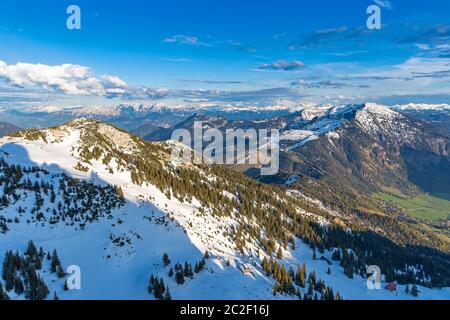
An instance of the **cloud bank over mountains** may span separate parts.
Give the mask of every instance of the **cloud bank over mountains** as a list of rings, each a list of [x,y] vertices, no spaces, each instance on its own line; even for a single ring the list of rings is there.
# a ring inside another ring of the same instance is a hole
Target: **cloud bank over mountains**
[[[52,66],[43,64],[19,63],[13,65],[9,65],[5,62],[0,60],[0,78],[4,79],[7,83],[15,87],[37,86],[47,90],[70,95],[92,95],[103,96],[121,94],[125,93],[128,87],[127,83],[118,77],[110,75],[106,75],[99,77],[95,77],[92,73],[90,68],[84,66],[69,64],[65,64]]]

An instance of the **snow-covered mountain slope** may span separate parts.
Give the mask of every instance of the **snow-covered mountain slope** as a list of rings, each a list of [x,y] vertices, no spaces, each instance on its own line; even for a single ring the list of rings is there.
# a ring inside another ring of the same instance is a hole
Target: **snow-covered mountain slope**
[[[406,194],[415,194],[419,192],[438,194],[447,194],[450,189],[450,137],[430,123],[418,120],[412,116],[395,111],[385,106],[374,104],[364,104],[362,105],[347,105],[331,108],[313,118],[289,117],[285,120],[286,124],[281,130],[281,147],[285,152],[277,181],[279,183],[291,182],[294,175],[301,190],[310,189],[314,196],[332,204],[357,207],[361,206],[360,197],[367,196],[361,203],[366,203],[372,194],[390,188],[400,190]]]
[[[410,116],[417,119],[427,122],[431,123],[435,126],[440,129],[450,137],[450,105],[446,104],[415,104],[411,103],[404,105],[395,105],[391,107],[392,109]]]
[[[316,140],[319,136],[327,135],[331,138],[338,137],[339,128],[346,123],[350,122],[366,133],[376,137],[382,136],[392,138],[392,142],[401,143],[418,143],[417,139],[423,129],[432,130],[430,126],[412,119],[385,106],[371,103],[366,104],[346,105],[331,107],[311,118],[308,110],[302,111],[300,121],[291,121],[284,130],[280,140],[293,141],[292,143],[288,143],[290,151],[300,147],[309,141]],[[302,114],[306,112],[305,116]]]
[[[226,168],[208,164],[198,166],[173,163],[170,157],[172,149],[186,148],[174,142],[149,144],[121,130],[96,121],[78,119],[63,126],[41,130],[29,130],[0,139],[0,253],[12,250],[24,254],[29,240],[49,251],[56,249],[63,266],[76,265],[81,268],[82,290],[63,291],[64,280],[48,270],[48,263],[39,271],[50,290],[49,299],[55,291],[60,299],[153,299],[147,290],[150,275],[162,278],[175,299],[296,299],[299,292],[304,296],[308,289],[295,284],[295,275],[288,277],[290,267],[296,270],[301,263],[306,263],[307,269],[346,299],[415,299],[404,292],[404,286],[399,286],[398,294],[383,290],[368,290],[363,276],[366,264],[379,260],[380,266],[395,270],[400,281],[408,280],[403,275],[408,271],[421,282],[429,277],[426,260],[407,259],[399,264],[378,258],[387,252],[402,252],[401,248],[385,246],[358,247],[366,242],[363,234],[347,232],[351,225],[341,213],[331,211],[298,193],[258,183]],[[206,250],[209,254],[205,268],[179,284],[169,274],[177,262],[195,264],[203,259]],[[419,298],[446,299],[450,294],[450,289],[429,289],[419,285]],[[346,258],[339,261],[332,261],[332,255],[338,251]],[[165,267],[162,258],[165,252],[172,262]],[[278,276],[276,289],[292,294],[272,294]],[[280,274],[291,281],[280,283]],[[25,298],[10,291],[11,298]]]

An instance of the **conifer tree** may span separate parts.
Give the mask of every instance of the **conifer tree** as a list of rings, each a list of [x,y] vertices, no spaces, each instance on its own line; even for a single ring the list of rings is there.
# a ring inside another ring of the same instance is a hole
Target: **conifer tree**
[[[175,276],[176,283],[180,285],[184,284],[185,281],[184,276],[182,272],[178,271]]]
[[[306,265],[304,262],[300,268],[299,266],[296,276],[296,284],[303,288],[305,288],[306,276]]]
[[[169,265],[171,262],[167,253],[164,253],[163,258],[163,263],[165,267]]]
[[[56,273],[58,278],[62,278],[66,276],[66,274],[61,266],[62,265],[58,265],[56,268]]]
[[[64,286],[63,287],[64,291],[68,291],[69,289],[67,281],[67,278],[64,282]]]
[[[21,295],[24,291],[24,285],[20,277],[21,276],[15,276],[14,279],[14,291],[17,295]]]
[[[52,273],[55,273],[57,271],[57,267],[61,265],[56,249],[55,249],[53,253],[51,263],[51,267],[50,269]]]
[[[411,289],[411,295],[415,297],[419,297],[418,296],[420,292],[417,287],[416,284],[414,284]]]
[[[167,287],[164,295],[164,300],[172,300],[172,297],[170,292],[169,287]]]
[[[31,258],[34,258],[36,256],[37,250],[37,249],[34,244],[33,241],[29,241],[28,244],[27,251],[26,249],[25,255],[26,255]]]
[[[2,283],[0,281],[0,301],[10,300],[9,296],[7,294],[4,290]]]
[[[277,253],[277,259],[282,259],[283,257],[282,251],[281,247],[279,247]]]

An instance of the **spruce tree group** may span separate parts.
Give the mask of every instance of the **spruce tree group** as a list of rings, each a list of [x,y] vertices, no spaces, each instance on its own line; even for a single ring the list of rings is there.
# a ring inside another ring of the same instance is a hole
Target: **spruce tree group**
[[[32,240],[30,241],[24,254],[20,255],[18,251],[14,252],[9,249],[5,254],[2,270],[2,278],[5,284],[5,288],[1,287],[0,294],[0,299],[8,297],[7,292],[13,291],[17,295],[24,295],[25,299],[34,300],[43,300],[47,298],[49,293],[49,289],[41,276],[39,272],[43,267],[43,261],[46,256],[42,247],[38,250]]]
[[[163,280],[162,278],[158,278],[152,275],[151,274],[149,281],[148,290],[150,294],[154,293],[153,294],[156,299],[163,300],[172,300],[171,294],[168,286],[165,285]]]
[[[19,165],[10,165],[4,159],[0,157],[0,185],[3,185],[3,192],[0,196],[0,209],[8,207],[20,200],[22,194],[35,198],[31,207],[17,206],[18,217],[26,213],[31,213],[32,222],[47,222],[51,224],[64,223],[68,225],[78,224],[83,229],[85,224],[96,220],[102,217],[110,215],[113,209],[122,206],[125,201],[121,187],[108,185],[104,187],[96,185],[90,181],[74,179],[63,173],[50,175],[48,171],[36,166],[27,168]],[[5,233],[9,230],[8,226],[9,222],[0,215],[0,232]],[[18,223],[19,217],[13,220]]]

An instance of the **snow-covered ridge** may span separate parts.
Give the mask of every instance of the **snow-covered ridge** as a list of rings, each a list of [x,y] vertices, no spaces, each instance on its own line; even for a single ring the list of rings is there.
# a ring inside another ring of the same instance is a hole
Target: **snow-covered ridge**
[[[407,104],[401,105],[398,104],[391,107],[394,110],[400,111],[421,112],[433,111],[438,112],[450,112],[450,104],[426,104],[424,103],[420,104],[411,103]]]
[[[301,112],[303,119],[308,120],[325,115],[326,113],[341,112],[350,106],[358,106],[347,104],[335,106],[329,104],[297,103],[286,101],[280,101],[279,104],[264,106],[251,105],[246,103],[235,103],[231,104],[225,103],[218,104],[204,103],[186,104],[140,103],[136,103],[113,105],[93,105],[89,106],[79,105],[70,106],[38,105],[29,107],[20,110],[29,113],[48,113],[46,114],[60,113],[69,114],[75,117],[115,117],[133,114],[145,116],[150,113],[161,113],[168,112],[184,114],[190,114],[200,112],[219,112],[223,113],[246,112],[270,112],[283,111],[292,113]],[[386,107],[395,111],[414,112],[425,112],[429,111],[438,112],[450,112],[450,104],[423,104],[410,103],[408,104],[398,104]],[[382,106],[380,105],[366,102],[366,106]]]
[[[295,112],[303,110],[306,107],[312,107],[312,104],[296,104],[280,102],[281,103],[267,106],[262,106],[243,104],[223,104],[202,103],[188,104],[164,104],[160,103],[146,104],[135,103],[115,105],[100,105],[82,106],[84,105],[66,106],[40,105],[28,107],[22,110],[27,113],[46,113],[50,114],[57,113],[69,114],[75,117],[115,117],[132,114],[144,116],[151,113],[160,113],[169,112],[183,114],[191,114],[199,112],[220,112],[224,113],[247,112],[251,112],[255,113],[262,112],[273,112],[280,111]]]
[[[365,104],[351,104],[336,106],[325,106],[321,108],[316,108],[312,109],[308,108],[304,109],[301,113],[302,121],[291,123],[287,129],[283,131],[280,137],[281,141],[293,141],[296,143],[288,146],[287,150],[290,151],[302,146],[308,142],[317,139],[321,136],[326,135],[331,139],[340,137],[335,131],[344,123],[351,120],[356,120],[362,128],[372,133],[378,128],[381,122],[385,123],[396,121],[405,117],[397,112],[390,109],[389,107],[373,103],[367,103]]]

